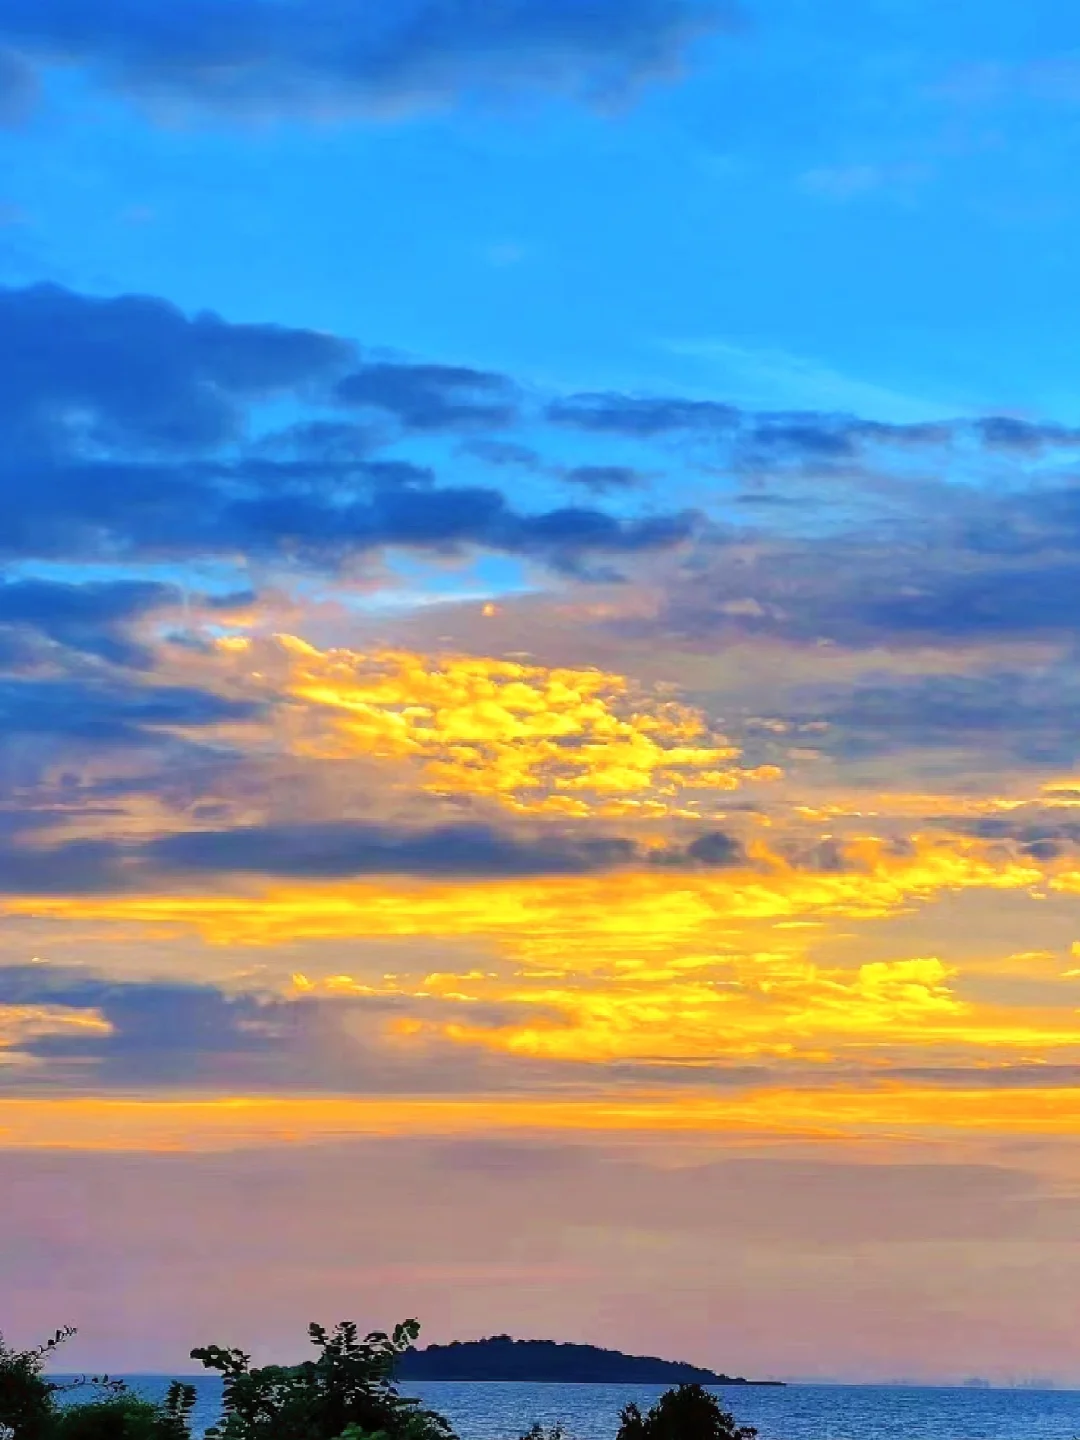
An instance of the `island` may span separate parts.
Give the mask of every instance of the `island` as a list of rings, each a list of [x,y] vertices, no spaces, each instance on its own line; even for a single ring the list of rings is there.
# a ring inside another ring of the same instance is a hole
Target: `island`
[[[514,1340],[508,1335],[498,1335],[480,1340],[429,1346],[422,1350],[410,1349],[402,1355],[395,1372],[398,1380],[546,1383],[671,1385],[689,1383],[708,1385],[781,1385],[781,1381],[755,1381],[729,1376],[687,1363],[668,1361],[653,1357],[633,1356],[589,1345],[539,1340]]]

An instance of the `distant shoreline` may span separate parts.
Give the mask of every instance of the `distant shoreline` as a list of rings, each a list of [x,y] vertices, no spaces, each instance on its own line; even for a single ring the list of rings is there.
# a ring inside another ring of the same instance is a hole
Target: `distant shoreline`
[[[908,1381],[853,1380],[797,1377],[784,1380],[753,1380],[740,1377],[729,1377],[720,1380],[698,1382],[714,1387],[816,1389],[889,1390],[962,1392],[972,1395],[1001,1393],[1075,1395],[1080,1394],[1080,1381],[1058,1381],[1037,1385],[1021,1382],[992,1381],[988,1386],[972,1386],[964,1380]],[[174,1379],[211,1387],[220,1384],[219,1380],[203,1371],[137,1371],[105,1366],[111,1375],[128,1383],[151,1382],[162,1385]],[[665,1384],[664,1380],[624,1381],[597,1381],[474,1379],[437,1380],[432,1376],[411,1375],[403,1377],[399,1374],[397,1380],[437,1383],[497,1384],[517,1383],[538,1385],[580,1384],[584,1385]],[[85,1377],[86,1372],[48,1372],[48,1378],[59,1383],[69,1383]]]
[[[396,1378],[409,1382],[428,1383],[558,1385],[606,1386],[639,1384],[662,1385],[670,1383],[667,1378],[624,1380],[569,1379],[563,1378],[558,1380],[525,1376],[510,1378],[505,1377],[491,1378],[408,1374]],[[739,1377],[728,1377],[695,1382],[711,1388],[787,1388],[790,1382],[777,1380],[752,1380]]]

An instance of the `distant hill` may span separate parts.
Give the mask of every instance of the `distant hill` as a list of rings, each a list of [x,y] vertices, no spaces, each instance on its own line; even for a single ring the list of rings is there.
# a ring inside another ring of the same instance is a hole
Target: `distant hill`
[[[477,1341],[457,1342],[406,1351],[398,1364],[397,1377],[402,1380],[460,1381],[491,1381],[541,1383],[662,1384],[695,1383],[717,1385],[777,1384],[781,1382],[756,1382],[720,1374],[697,1366],[650,1357],[633,1356],[584,1344],[513,1340],[510,1336],[500,1335]]]

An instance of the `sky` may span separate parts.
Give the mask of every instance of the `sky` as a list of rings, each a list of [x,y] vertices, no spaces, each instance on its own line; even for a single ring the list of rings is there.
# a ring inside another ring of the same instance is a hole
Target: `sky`
[[[597,1343],[759,1376],[1080,1381],[1074,1301],[1080,1277],[1080,396],[1077,392],[1080,14],[1054,0],[740,0],[189,0],[0,0],[0,1329],[20,1344],[77,1324],[65,1364],[181,1372],[193,1344],[239,1344],[265,1358],[295,1359],[308,1321],[420,1319],[429,1342],[500,1333]]]

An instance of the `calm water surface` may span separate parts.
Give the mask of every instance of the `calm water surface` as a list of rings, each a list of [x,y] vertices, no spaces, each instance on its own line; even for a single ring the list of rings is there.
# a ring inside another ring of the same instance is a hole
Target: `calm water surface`
[[[757,1426],[762,1440],[1080,1440],[1080,1391],[1052,1391],[813,1386],[796,1386],[777,1389],[730,1388],[720,1392],[740,1422]],[[546,1426],[561,1420],[571,1440],[614,1440],[620,1410],[630,1399],[649,1405],[665,1387],[441,1383],[428,1382],[405,1387],[451,1420],[462,1440],[516,1440],[537,1420]],[[216,1380],[200,1378],[196,1433],[217,1419],[220,1387]],[[163,1393],[168,1380],[139,1376],[130,1380],[132,1386],[153,1397]]]

